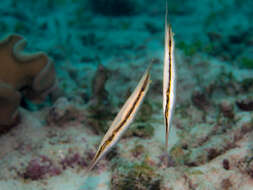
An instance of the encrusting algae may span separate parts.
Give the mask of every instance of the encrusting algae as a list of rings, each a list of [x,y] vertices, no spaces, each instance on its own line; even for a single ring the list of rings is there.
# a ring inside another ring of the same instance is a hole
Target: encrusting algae
[[[111,179],[111,189],[114,190],[128,190],[132,189],[137,190],[157,190],[161,189],[161,185],[162,177],[159,173],[155,171],[155,169],[151,167],[144,161],[140,163],[132,163],[124,164],[123,168],[119,169],[116,169]]]

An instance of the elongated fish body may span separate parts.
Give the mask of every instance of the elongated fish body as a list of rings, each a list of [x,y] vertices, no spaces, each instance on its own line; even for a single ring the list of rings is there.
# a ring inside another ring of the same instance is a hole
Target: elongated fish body
[[[176,94],[175,90],[176,82],[175,62],[174,57],[174,42],[172,30],[170,25],[168,25],[167,20],[167,14],[166,12],[165,23],[165,47],[164,58],[163,79],[163,107],[164,119],[166,131],[165,135],[166,146],[166,150],[168,150],[168,138],[171,126],[173,111]]]
[[[123,134],[127,129],[133,120],[149,88],[150,82],[150,78],[149,67],[146,72],[145,72],[137,86],[131,95],[127,100],[113,121],[110,127],[106,133],[100,144],[98,149],[90,165],[89,170],[90,171],[103,156],[115,145]]]

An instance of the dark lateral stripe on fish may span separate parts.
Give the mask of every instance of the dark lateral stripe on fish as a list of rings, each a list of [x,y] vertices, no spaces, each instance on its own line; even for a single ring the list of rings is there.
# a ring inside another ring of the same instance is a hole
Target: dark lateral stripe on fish
[[[137,105],[140,100],[141,96],[147,87],[149,80],[149,73],[148,73],[145,80],[143,85],[135,101],[134,102],[133,106],[131,107],[125,118],[114,131],[113,133],[105,142],[101,147],[98,152],[95,158],[93,159],[96,160],[98,158],[103,151],[107,145],[111,143],[114,137],[122,127],[127,121],[133,112]]]
[[[169,30],[168,29],[169,35],[168,34],[169,38],[168,46],[169,52],[169,79],[168,90],[167,88],[166,95],[167,99],[165,109],[165,117],[166,133],[166,148],[168,145],[168,138],[169,128],[168,123],[169,125],[168,120],[168,115],[170,103],[171,84],[172,78],[172,63],[171,65],[172,61],[172,39],[171,28],[172,27],[168,26]]]

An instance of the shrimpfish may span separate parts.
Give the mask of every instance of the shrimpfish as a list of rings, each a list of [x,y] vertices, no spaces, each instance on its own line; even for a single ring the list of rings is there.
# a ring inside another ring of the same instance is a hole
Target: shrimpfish
[[[167,8],[166,6],[165,27],[165,43],[164,58],[163,79],[163,110],[165,127],[166,131],[165,133],[166,151],[168,150],[168,139],[171,126],[171,124],[175,99],[176,95],[176,88],[175,90],[176,84],[176,77],[174,53],[174,42],[173,35],[171,27],[168,23],[168,17]]]
[[[133,120],[146,94],[149,88],[150,82],[151,82],[150,77],[150,67],[149,67],[144,74],[133,92],[127,100],[113,121],[110,127],[106,133],[100,144],[96,153],[89,167],[88,171],[92,170],[92,169],[96,164],[105,154],[111,150],[113,146],[117,143],[120,138],[127,129]]]

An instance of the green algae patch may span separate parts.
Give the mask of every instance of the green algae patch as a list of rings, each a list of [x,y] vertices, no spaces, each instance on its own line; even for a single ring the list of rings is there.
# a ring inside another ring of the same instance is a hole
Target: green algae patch
[[[247,57],[243,57],[241,60],[242,66],[247,69],[253,69],[253,59]]]
[[[253,87],[253,78],[248,78],[244,79],[241,83],[242,89],[246,92],[250,91]]]
[[[137,144],[132,150],[131,148],[131,152],[134,157],[137,157],[145,152],[145,149],[143,145],[141,144]]]
[[[173,160],[178,165],[183,165],[189,161],[190,159],[191,152],[188,150],[182,149],[184,148],[180,145],[175,145],[171,150],[169,155],[170,155]]]
[[[148,123],[137,123],[136,125],[129,129],[130,130],[126,132],[125,136],[128,137],[133,136],[145,138],[150,138],[152,137],[154,133],[154,129],[152,125]]]
[[[108,121],[112,121],[115,114],[113,114],[106,109],[105,106],[96,105],[94,106],[90,106],[88,109],[89,116],[88,117],[87,121],[88,123],[93,129],[97,134],[104,134],[109,128]]]
[[[132,136],[144,138],[151,138],[154,134],[154,128],[152,124],[151,125],[152,120],[153,108],[152,104],[148,101],[144,101],[144,102],[139,111],[137,115],[135,120],[132,125],[128,130],[124,136],[125,137],[132,137]]]
[[[185,41],[181,41],[177,43],[176,47],[182,50],[186,56],[192,56],[201,51],[202,52],[208,52],[212,51],[213,47],[210,45],[205,45],[199,40],[195,41],[193,41],[193,42],[189,44],[184,42]]]
[[[111,180],[111,190],[128,190],[132,189],[137,190],[157,190],[161,189],[161,184],[162,178],[160,174],[153,168],[151,167],[144,161],[145,162],[130,164],[132,165],[128,164],[122,167],[124,168],[119,169],[118,168],[116,172],[114,172]]]
[[[200,170],[193,170],[188,173],[191,175],[203,175],[204,173]]]

